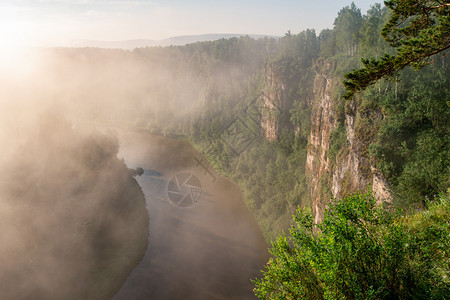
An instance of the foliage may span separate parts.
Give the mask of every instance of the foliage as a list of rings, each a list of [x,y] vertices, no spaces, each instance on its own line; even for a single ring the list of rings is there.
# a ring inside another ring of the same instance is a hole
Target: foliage
[[[368,57],[373,57],[378,58],[385,52],[389,51],[388,45],[380,33],[385,22],[386,17],[388,16],[386,7],[382,8],[380,4],[377,3],[372,6],[363,17],[362,25],[359,33],[360,37],[360,45],[359,50],[363,56]]]
[[[310,212],[299,209],[294,217],[296,225],[291,228],[289,237],[283,234],[272,245],[272,257],[263,272],[264,278],[253,280],[256,285],[255,294],[262,299],[444,299],[450,293],[450,264],[448,258],[450,246],[450,203],[449,194],[442,196],[426,210],[404,217],[391,213],[376,205],[376,201],[372,193],[354,194],[342,200],[333,202],[326,211],[322,224],[313,224],[313,218]]]
[[[380,96],[374,90],[364,93],[365,99],[374,99],[368,105],[360,107],[360,111],[367,110],[373,113],[380,111],[385,115],[377,124],[379,128],[368,148],[376,166],[389,181],[398,206],[407,207],[413,204],[417,207],[422,205],[421,200],[426,196],[430,197],[447,188],[449,183],[448,173],[450,140],[448,136],[450,113],[446,103],[450,100],[449,81],[450,69],[446,63],[438,62],[423,69],[418,73],[408,69],[404,70],[400,75],[400,81],[396,92],[394,88],[388,89],[386,93]]]
[[[362,23],[362,19],[361,10],[353,3],[349,6],[345,7],[341,9],[334,23],[334,33],[336,36],[336,40],[337,46],[341,51],[345,51],[347,54],[352,56],[356,53],[356,49],[359,41],[359,31]]]
[[[450,3],[446,1],[435,0],[431,1],[427,0],[391,0],[385,1],[385,5],[391,9],[392,13],[391,17],[382,30],[382,35],[391,46],[397,48],[396,55],[385,54],[379,60],[372,58],[362,60],[364,68],[352,72],[346,75],[347,81],[343,81],[347,89],[345,98],[350,99],[355,93],[364,89],[368,86],[374,83],[383,77],[392,76],[398,71],[409,65],[419,69],[430,62],[431,57],[439,53],[446,55],[445,50],[450,47]]]
[[[330,133],[330,148],[328,152],[327,153],[329,159],[334,163],[335,159],[337,158],[337,154],[345,147],[347,142],[345,126],[339,125],[335,130]]]

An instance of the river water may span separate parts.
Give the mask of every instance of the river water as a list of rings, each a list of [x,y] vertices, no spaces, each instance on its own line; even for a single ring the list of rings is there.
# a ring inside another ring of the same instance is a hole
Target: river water
[[[143,167],[144,175],[136,177],[145,195],[150,221],[148,247],[144,258],[130,275],[126,282],[113,299],[117,300],[142,299],[254,299],[250,279],[260,276],[260,272],[268,258],[267,245],[254,219],[243,202],[241,192],[238,186],[217,174],[209,167],[204,158],[187,143],[181,140],[124,131],[119,131],[120,148],[119,157],[123,158],[130,168]]]

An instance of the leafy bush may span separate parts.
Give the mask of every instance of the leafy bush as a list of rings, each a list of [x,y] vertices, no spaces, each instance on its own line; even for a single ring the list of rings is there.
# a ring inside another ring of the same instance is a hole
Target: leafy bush
[[[449,259],[450,239],[449,221],[450,217],[450,203],[448,194],[440,197],[439,201],[430,204],[428,210],[405,216],[389,212],[378,206],[372,192],[364,194],[357,193],[339,201],[333,202],[326,211],[323,222],[318,225],[313,223],[313,217],[310,212],[299,209],[294,217],[296,224],[290,231],[290,236],[282,235],[274,242],[271,251],[273,256],[268,263],[263,278],[255,280],[255,293],[259,298],[274,299],[443,299],[450,294],[450,263]]]

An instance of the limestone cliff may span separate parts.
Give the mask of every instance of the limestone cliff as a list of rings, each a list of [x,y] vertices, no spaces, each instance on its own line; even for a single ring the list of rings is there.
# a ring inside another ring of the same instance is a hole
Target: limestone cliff
[[[277,139],[282,128],[291,125],[285,120],[289,120],[289,111],[292,105],[293,100],[289,98],[288,91],[291,85],[280,69],[280,67],[275,64],[268,65],[266,76],[266,87],[261,95],[261,126],[265,139],[269,141],[273,141]]]
[[[327,194],[325,191],[329,191],[328,184],[331,172],[332,174],[331,164],[327,154],[330,144],[330,133],[337,127],[331,92],[333,83],[333,79],[331,75],[332,68],[334,67],[331,63],[322,60],[317,63],[315,70],[316,74],[314,82],[314,90],[315,98],[313,104],[311,119],[311,131],[307,153],[306,171],[309,181],[309,186],[312,202],[312,207],[315,220],[317,222],[321,221],[323,216],[323,210]]]
[[[312,107],[311,118],[311,130],[309,136],[305,171],[308,179],[308,186],[315,222],[320,222],[323,218],[324,207],[333,199],[338,199],[351,192],[365,189],[370,185],[379,200],[388,199],[387,183],[372,165],[367,151],[370,140],[365,132],[361,132],[362,126],[358,127],[358,123],[365,122],[367,117],[359,111],[355,100],[344,105],[341,95],[342,79],[334,75],[335,63],[321,59],[316,62],[314,70],[315,74],[313,90],[314,100],[305,102],[307,107]],[[289,126],[296,133],[300,131],[301,124],[293,126],[290,121],[290,111],[294,102],[299,100],[289,93],[298,83],[283,74],[280,67],[275,64],[270,64],[267,70],[266,77],[266,86],[260,98],[261,114],[261,126],[264,138],[269,141],[274,141],[278,139],[282,129]],[[369,116],[375,118],[381,116]]]
[[[308,177],[314,217],[316,222],[320,222],[323,218],[324,209],[329,201],[340,198],[351,191],[366,189],[370,184],[379,200],[390,199],[387,190],[387,183],[371,164],[367,156],[367,145],[357,137],[355,124],[357,118],[363,117],[358,114],[356,105],[354,101],[347,104],[344,123],[345,141],[338,150],[339,155],[329,158],[330,143],[333,132],[337,132],[339,126],[337,110],[337,104],[341,101],[339,93],[332,94],[340,84],[341,79],[332,77],[334,64],[325,60],[318,60],[315,69],[316,75],[314,83],[314,92],[315,98],[313,104],[311,119],[312,126],[307,153],[306,172]]]

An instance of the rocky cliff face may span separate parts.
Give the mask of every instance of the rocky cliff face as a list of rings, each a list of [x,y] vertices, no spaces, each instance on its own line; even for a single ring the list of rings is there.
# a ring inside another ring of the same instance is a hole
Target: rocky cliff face
[[[262,108],[261,121],[261,125],[265,139],[272,142],[278,138],[281,128],[287,125],[283,121],[291,108],[292,102],[288,97],[289,83],[276,65],[269,65],[267,72],[267,77],[266,82],[267,86],[264,90],[261,96],[261,104]]]
[[[309,138],[307,151],[306,172],[315,222],[322,222],[325,206],[334,199],[339,199],[351,192],[367,189],[370,184],[379,200],[388,199],[387,183],[371,164],[367,152],[368,142],[358,130],[357,119],[365,118],[359,112],[355,101],[348,103],[344,113],[342,109],[342,100],[337,92],[342,79],[333,76],[335,65],[331,62],[324,60],[318,60],[315,67],[314,91],[314,99],[306,103],[312,106],[311,119],[311,130]],[[270,65],[267,71],[267,85],[261,96],[261,125],[265,139],[272,142],[278,138],[282,128],[289,126],[290,109],[295,99],[290,99],[288,91],[297,84],[286,79],[276,66]],[[332,135],[341,130],[343,140],[337,150],[334,144],[335,155],[330,155],[330,145],[337,142],[332,140]],[[292,129],[296,132],[300,131],[300,125]],[[338,111],[338,103],[341,103],[341,111],[339,116]]]
[[[317,63],[316,70],[316,76],[314,82],[314,87],[315,101],[314,99],[311,120],[311,131],[307,153],[306,172],[309,179],[309,186],[312,202],[312,207],[314,216],[316,222],[321,222],[323,215],[323,210],[328,189],[328,184],[331,172],[331,164],[327,154],[330,144],[330,134],[337,126],[331,92],[333,84],[333,79],[331,75],[331,71],[334,66],[330,63],[322,60]]]
[[[277,106],[274,103],[274,98],[263,93],[261,96],[262,109],[261,120],[261,126],[265,139],[269,141],[273,141],[277,139],[278,135],[279,123],[278,117],[274,115],[277,110]]]
[[[314,85],[314,99],[311,119],[312,125],[307,154],[306,171],[309,181],[309,185],[315,222],[322,221],[325,207],[333,198],[338,199],[350,192],[366,189],[370,184],[379,200],[388,200],[387,183],[370,163],[367,154],[363,154],[361,150],[364,147],[355,133],[356,128],[357,108],[354,102],[349,104],[345,116],[346,145],[337,151],[341,154],[331,160],[328,154],[330,147],[330,141],[333,131],[337,130],[338,124],[336,109],[337,100],[333,98],[332,92],[336,85],[340,84],[340,79],[335,78],[331,75],[334,67],[332,63],[324,60],[319,60],[315,68],[316,74]]]

